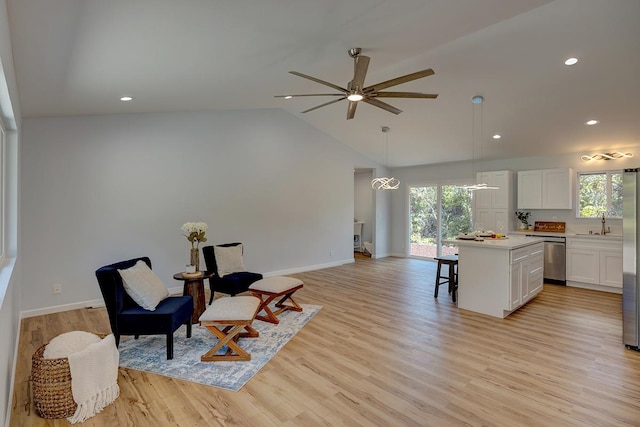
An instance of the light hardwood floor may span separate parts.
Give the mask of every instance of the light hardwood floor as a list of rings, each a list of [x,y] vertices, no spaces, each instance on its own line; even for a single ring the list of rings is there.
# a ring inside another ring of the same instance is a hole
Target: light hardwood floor
[[[123,368],[119,372],[120,398],[82,426],[216,426],[221,425],[264,426],[459,426],[640,426],[640,352],[626,350],[621,343],[621,295],[549,285],[535,300],[504,320],[457,309],[442,286],[438,300],[433,298],[435,263],[412,259],[389,258],[374,260],[357,256],[355,264],[294,275],[304,281],[306,286],[295,295],[300,303],[321,304],[323,308],[240,392],[231,392]],[[84,309],[22,320],[12,419],[12,426],[64,426],[67,420],[43,420],[36,416],[26,397],[31,354],[41,345],[63,331],[78,330],[110,333],[105,309]]]

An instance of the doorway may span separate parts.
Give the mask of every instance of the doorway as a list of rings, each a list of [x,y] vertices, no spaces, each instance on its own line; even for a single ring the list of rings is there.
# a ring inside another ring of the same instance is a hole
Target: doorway
[[[435,184],[424,186],[410,186],[410,234],[410,256],[421,258],[434,258],[438,256],[457,253],[457,247],[449,246],[443,246],[442,241],[450,239],[455,239],[458,234],[471,232],[473,228],[472,213],[473,192],[467,190],[458,185]]]

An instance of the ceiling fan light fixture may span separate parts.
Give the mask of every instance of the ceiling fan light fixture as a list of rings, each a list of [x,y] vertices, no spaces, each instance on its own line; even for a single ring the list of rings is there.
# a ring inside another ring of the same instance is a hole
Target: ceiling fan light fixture
[[[414,92],[394,91],[381,91],[384,89],[402,84],[433,75],[433,69],[426,69],[367,86],[364,84],[370,61],[370,57],[361,54],[362,48],[353,48],[348,51],[349,56],[354,59],[354,70],[353,77],[345,87],[340,86],[296,71],[289,71],[289,73],[323,85],[332,88],[335,92],[331,93],[311,94],[297,94],[292,97],[314,97],[318,96],[329,97],[337,97],[332,100],[302,111],[301,114],[310,112],[346,99],[349,101],[347,108],[347,121],[354,118],[359,101],[384,110],[396,115],[402,113],[401,110],[381,100],[380,98],[436,99],[439,95]],[[275,95],[276,98],[283,98],[290,99],[287,95]]]

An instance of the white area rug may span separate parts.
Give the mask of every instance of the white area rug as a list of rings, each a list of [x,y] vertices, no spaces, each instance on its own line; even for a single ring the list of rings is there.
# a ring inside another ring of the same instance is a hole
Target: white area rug
[[[251,354],[252,359],[248,361],[201,362],[199,358],[215,345],[217,338],[205,328],[197,324],[192,325],[192,338],[186,338],[186,326],[182,326],[174,334],[174,359],[166,360],[166,335],[141,336],[138,340],[128,337],[120,342],[120,366],[230,390],[237,391],[245,384],[322,308],[322,306],[302,304],[303,312],[287,311],[278,316],[281,322],[277,325],[257,320],[251,325],[260,332],[259,338],[240,338],[239,345]],[[226,345],[220,352],[226,351]]]

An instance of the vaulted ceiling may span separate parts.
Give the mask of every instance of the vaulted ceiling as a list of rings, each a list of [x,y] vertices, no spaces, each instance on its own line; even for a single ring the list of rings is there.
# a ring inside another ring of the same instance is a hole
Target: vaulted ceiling
[[[640,145],[640,0],[262,0],[258,1],[176,0],[8,0],[11,33],[22,115],[28,117],[148,112],[282,108],[374,160],[383,161],[384,137],[389,137],[388,162],[392,167],[469,160],[481,147],[484,158],[508,158],[620,149]],[[404,113],[395,115],[369,105],[359,105],[355,119],[346,121],[346,100],[303,114],[299,113],[332,98],[273,98],[281,94],[334,92],[320,84],[289,74],[290,69],[345,87],[353,75],[353,62],[346,51],[359,46],[371,60],[365,84],[371,84],[431,67],[435,75],[398,86],[393,90],[438,93],[438,99],[385,99]],[[481,135],[471,129],[474,112],[471,97],[480,94],[486,99],[481,108]],[[563,63],[570,56],[580,60],[571,67]],[[585,121],[595,118],[601,123],[586,127]],[[131,102],[120,102],[123,95],[135,97]],[[380,126],[390,126],[390,134],[382,134]],[[496,133],[503,135],[498,142],[490,137]]]

